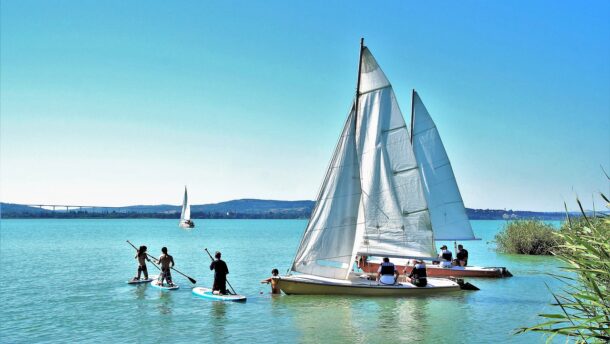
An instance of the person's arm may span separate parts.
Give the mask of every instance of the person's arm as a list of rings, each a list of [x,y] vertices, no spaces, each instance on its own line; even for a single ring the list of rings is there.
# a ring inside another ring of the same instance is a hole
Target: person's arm
[[[265,279],[261,281],[261,284],[269,284],[271,282],[272,278],[271,277],[266,279]]]
[[[210,270],[214,270],[215,265],[215,261],[212,261],[211,265],[210,263]]]
[[[170,259],[171,267],[174,267],[175,263],[173,257],[174,256],[170,256]]]

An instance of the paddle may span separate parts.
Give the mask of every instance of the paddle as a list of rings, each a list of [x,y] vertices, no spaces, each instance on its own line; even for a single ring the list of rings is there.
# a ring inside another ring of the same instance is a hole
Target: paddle
[[[196,284],[196,280],[186,275],[180,271],[174,268],[175,267],[170,267],[170,269],[171,269],[185,277],[193,284]],[[158,259],[151,255],[147,253],[147,256],[153,259],[158,262]],[[127,242],[135,248],[135,247],[128,239]]]
[[[233,294],[233,295],[237,295],[237,294],[232,286],[228,280],[228,278],[226,281],[229,286],[230,287]],[[210,253],[206,247],[205,250],[205,251],[211,259],[213,262],[214,260],[214,259],[212,255]]]

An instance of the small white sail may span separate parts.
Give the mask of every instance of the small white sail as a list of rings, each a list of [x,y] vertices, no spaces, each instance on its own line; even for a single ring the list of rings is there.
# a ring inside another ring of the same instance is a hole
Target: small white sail
[[[362,199],[365,224],[361,242],[357,250],[357,254],[366,255],[397,257],[412,257],[429,258],[435,255],[433,236],[428,209],[422,186],[421,178],[410,141],[409,133],[390,83],[367,47],[362,52],[361,82],[358,103],[356,141],[360,164]]]
[[[354,140],[355,124],[354,108],[352,107],[318,195],[316,205],[313,211],[293,263],[292,270],[298,272],[331,278],[343,279],[351,269],[353,247],[355,238],[359,204],[361,195],[359,170]]]
[[[450,162],[436,126],[418,94],[413,90],[412,137],[412,142],[415,155],[419,164],[423,180],[424,189],[429,208],[435,240],[476,240],[466,212],[464,205]]]
[[[185,187],[184,197],[183,202],[181,213],[180,223],[182,223],[191,219],[191,212],[190,205],[188,201],[187,188]]]

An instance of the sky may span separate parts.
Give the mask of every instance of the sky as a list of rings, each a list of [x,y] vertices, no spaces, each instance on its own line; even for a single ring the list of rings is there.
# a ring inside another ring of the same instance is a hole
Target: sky
[[[606,1],[354,1],[102,1],[54,1],[3,0],[0,4],[0,201],[12,203],[94,205],[179,204],[186,184],[193,205],[242,198],[297,200],[315,198],[354,96],[360,36],[368,46],[393,85],[404,116],[408,116],[411,89],[416,88],[437,125],[467,207],[547,211],[562,210],[564,201],[573,209],[578,195],[587,208],[603,206],[596,192],[610,193],[610,186],[601,168],[610,173],[610,2]]]

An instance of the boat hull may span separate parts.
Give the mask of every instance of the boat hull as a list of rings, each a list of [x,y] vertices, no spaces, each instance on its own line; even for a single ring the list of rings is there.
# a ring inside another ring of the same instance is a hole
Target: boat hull
[[[444,268],[437,265],[427,265],[426,268],[427,275],[430,277],[438,277],[442,278],[455,277],[471,277],[494,278],[512,277],[512,274],[504,267],[460,267]],[[365,273],[376,274],[380,265],[377,263],[371,262],[367,262],[362,266],[360,267]],[[405,266],[397,265],[395,266],[401,274],[409,274],[413,268],[412,266],[406,266],[406,272],[402,272],[405,271]]]
[[[181,223],[180,222],[179,227],[184,228],[193,228],[195,227],[194,223],[189,224],[187,223]]]
[[[346,295],[382,297],[388,296],[397,297],[405,297],[459,291],[460,287],[457,283],[447,280],[441,280],[429,279],[429,284],[425,287],[417,287],[409,283],[403,283],[396,285],[381,285],[374,281],[347,281],[326,279],[324,280],[319,280],[307,278],[301,278],[300,275],[293,276],[277,277],[278,287],[287,295]]]

